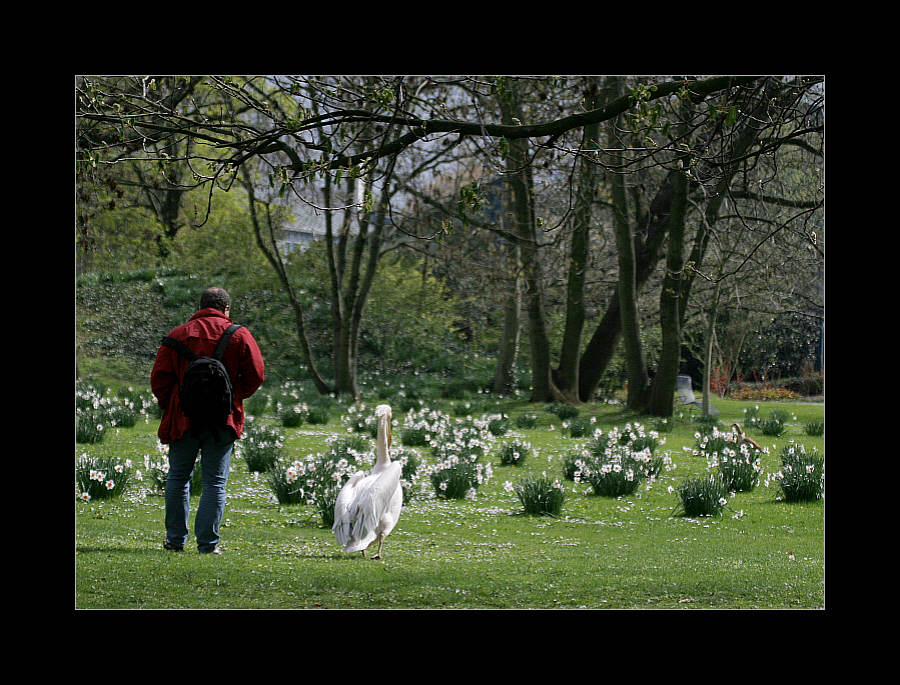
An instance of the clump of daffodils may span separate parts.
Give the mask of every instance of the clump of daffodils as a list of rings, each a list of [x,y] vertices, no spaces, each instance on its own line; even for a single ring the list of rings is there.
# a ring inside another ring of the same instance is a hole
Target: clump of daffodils
[[[565,497],[565,488],[558,478],[551,480],[544,471],[540,477],[531,477],[524,479],[514,486],[509,480],[504,483],[504,490],[515,494],[523,506],[525,513],[531,515],[542,515],[559,516]]]
[[[782,450],[782,469],[771,476],[773,480],[781,487],[783,498],[786,502],[813,501],[824,498],[824,456],[819,454],[816,448],[808,452],[804,445],[790,441]]]
[[[500,464],[505,466],[512,465],[520,465],[529,457],[535,454],[534,449],[531,444],[519,438],[516,438],[511,441],[506,442],[498,449],[497,453],[500,458]]]
[[[78,493],[78,498],[83,501],[118,497],[128,490],[134,478],[133,463],[129,460],[120,460],[110,457],[93,457],[83,453],[76,463],[76,482]]]
[[[712,471],[718,471],[723,479],[726,486],[730,491],[749,491],[759,484],[762,472],[761,458],[768,450],[761,451],[743,440],[743,436],[735,431],[720,431],[717,427],[707,434],[695,433],[697,447],[692,452],[694,456],[701,456],[706,459],[708,468]]]
[[[654,430],[647,435],[639,424],[628,424],[624,429],[612,428],[606,435],[598,428],[579,455],[574,456],[572,477],[576,483],[585,482],[591,486],[595,494],[616,497],[634,492],[643,481],[654,482],[662,470],[667,471],[675,467],[668,454],[657,456],[653,451],[663,442]]]

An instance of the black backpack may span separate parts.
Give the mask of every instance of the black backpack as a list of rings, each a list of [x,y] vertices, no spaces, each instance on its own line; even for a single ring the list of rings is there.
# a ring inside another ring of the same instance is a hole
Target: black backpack
[[[170,337],[163,338],[162,343],[176,350],[189,361],[179,388],[179,397],[182,409],[194,428],[212,428],[225,426],[228,415],[232,412],[233,390],[230,377],[222,361],[225,349],[232,335],[241,325],[232,323],[224,332],[218,341],[213,357],[199,356],[183,343]]]

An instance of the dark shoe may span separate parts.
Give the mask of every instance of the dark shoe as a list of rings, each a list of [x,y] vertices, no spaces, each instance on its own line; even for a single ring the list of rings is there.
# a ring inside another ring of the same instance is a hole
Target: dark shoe
[[[204,550],[199,550],[197,551],[201,554],[215,554],[219,555],[222,554],[222,550],[218,545],[211,550],[203,551]]]
[[[179,552],[184,550],[184,546],[178,546],[174,545],[167,540],[169,539],[165,539],[163,546],[165,550],[175,551],[179,551]]]

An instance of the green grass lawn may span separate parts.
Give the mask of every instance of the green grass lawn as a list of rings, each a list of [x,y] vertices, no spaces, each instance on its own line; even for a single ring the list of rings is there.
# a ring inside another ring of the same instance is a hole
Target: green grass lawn
[[[75,503],[75,608],[80,609],[115,608],[543,609],[652,608],[659,609],[824,608],[824,502],[790,504],[778,500],[782,490],[774,483],[729,498],[728,507],[718,517],[692,518],[676,515],[677,497],[666,488],[706,471],[706,460],[681,449],[694,446],[696,426],[680,408],[659,452],[669,451],[676,466],[647,490],[643,485],[632,497],[608,498],[585,494],[589,486],[565,481],[566,498],[560,518],[524,516],[517,498],[503,489],[503,483],[542,473],[562,479],[562,457],[586,440],[562,437],[559,418],[523,401],[507,401],[498,407],[512,416],[527,411],[540,417],[538,425],[528,431],[513,427],[500,441],[521,434],[539,453],[519,466],[503,466],[490,454],[494,475],[473,500],[452,501],[415,499],[405,507],[379,562],[343,553],[310,506],[274,504],[264,477],[251,474],[241,458],[233,458],[225,517],[221,530],[223,555],[198,555],[192,532],[185,553],[163,551],[164,497],[134,489],[122,498]],[[751,403],[714,399],[723,427],[743,422],[743,409],[758,404],[763,418],[775,407],[789,411],[787,431],[776,439],[748,429],[748,435],[771,450],[762,462],[766,473],[779,470],[781,447],[791,439],[824,453],[824,438],[805,435],[804,423],[824,417],[824,405]],[[144,453],[155,457],[157,421],[140,421],[94,445],[76,444],[76,454],[107,454],[142,464]],[[327,436],[344,429],[335,413],[328,425],[285,428],[285,453],[297,459],[324,449]],[[583,405],[581,415],[593,415],[603,430],[637,420],[649,429],[653,423],[610,405]],[[191,527],[198,500],[193,497]]]

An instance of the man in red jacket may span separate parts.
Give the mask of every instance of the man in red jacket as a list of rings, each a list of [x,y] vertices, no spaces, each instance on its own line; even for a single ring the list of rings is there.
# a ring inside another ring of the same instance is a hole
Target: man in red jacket
[[[264,381],[264,362],[257,343],[246,326],[234,332],[225,349],[222,360],[231,380],[233,391],[232,410],[220,428],[195,427],[181,409],[179,398],[179,388],[189,361],[169,345],[161,345],[151,375],[151,388],[163,413],[158,434],[161,443],[170,445],[168,458],[169,468],[165,490],[166,511],[165,520],[166,532],[165,549],[182,551],[188,534],[189,502],[189,480],[199,451],[201,456],[202,492],[195,519],[195,533],[199,553],[220,553],[218,532],[225,505],[225,489],[235,440],[241,437],[244,421],[243,401],[251,396]],[[230,297],[224,289],[215,287],[206,289],[201,297],[199,310],[188,321],[169,332],[168,337],[185,344],[195,355],[211,357],[223,332],[233,323],[230,318]]]

